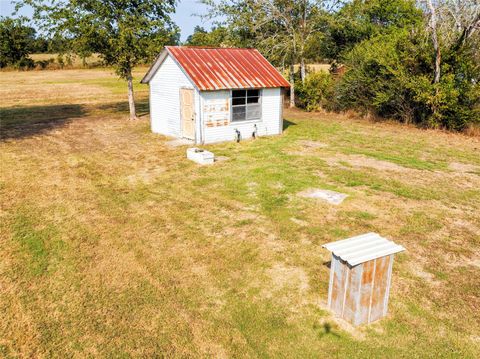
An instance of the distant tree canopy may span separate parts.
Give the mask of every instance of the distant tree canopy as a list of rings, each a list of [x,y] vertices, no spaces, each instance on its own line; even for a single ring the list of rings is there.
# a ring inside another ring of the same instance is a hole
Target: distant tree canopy
[[[25,25],[26,19],[24,18],[20,18],[14,19],[6,17],[0,17],[0,68],[16,65],[18,63],[27,59],[29,53],[35,50],[36,33],[35,29],[29,26]]]
[[[57,36],[50,38],[38,33],[32,26],[28,25],[28,19],[24,17],[13,18],[7,17],[0,17],[0,68],[11,66],[16,67],[33,66],[33,60],[29,59],[29,54],[36,53],[63,53],[70,50],[69,43],[67,39]]]
[[[188,37],[185,42],[185,45],[194,46],[203,46],[220,47],[235,46],[235,40],[231,37],[228,29],[224,27],[213,27],[210,31],[206,31],[203,27],[199,26],[195,26],[193,34]]]
[[[176,0],[124,0],[114,1],[92,0],[17,0],[18,6],[29,5],[34,9],[34,19],[43,30],[54,36],[67,39],[76,53],[83,57],[97,52],[106,64],[115,68],[117,74],[127,81],[130,116],[131,120],[136,118],[135,101],[134,103],[132,68],[138,64],[149,60],[159,53],[164,45],[178,42],[178,29],[171,20],[170,16],[175,10]]]
[[[340,10],[329,18],[329,24],[325,29],[325,37],[320,48],[326,58],[337,59],[350,50],[358,43],[373,36],[390,32],[394,32],[399,29],[407,27],[411,29],[422,22],[423,16],[422,11],[417,7],[414,0],[354,0],[339,9]]]

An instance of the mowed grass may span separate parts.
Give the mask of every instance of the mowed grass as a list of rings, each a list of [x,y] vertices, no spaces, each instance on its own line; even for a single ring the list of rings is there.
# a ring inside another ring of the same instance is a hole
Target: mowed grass
[[[165,137],[149,132],[147,87],[136,84],[140,122],[127,121],[125,84],[117,80],[109,69],[18,72],[0,73],[2,104],[0,260],[0,356],[5,357],[362,357],[445,357],[478,358],[480,354],[480,140],[475,138],[384,123],[375,123],[337,114],[314,114],[285,110],[285,133],[280,136],[204,146],[229,159],[204,168],[186,160],[184,147],[170,148]],[[320,244],[374,230],[406,247],[407,251],[396,256],[388,317],[369,326],[354,328],[334,317],[326,308],[329,274],[329,255]],[[297,193],[308,188],[326,188],[350,195],[339,207],[299,197]],[[145,69],[135,72],[138,81]]]

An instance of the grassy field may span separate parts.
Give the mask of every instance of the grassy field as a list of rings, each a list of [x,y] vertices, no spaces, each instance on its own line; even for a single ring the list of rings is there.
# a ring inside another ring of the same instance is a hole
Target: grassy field
[[[480,358],[480,138],[405,127],[397,124],[365,122],[352,116],[285,111],[285,132],[282,136],[204,146],[226,160],[203,168],[185,159],[185,147],[169,148],[166,138],[149,132],[147,86],[136,87],[140,121],[127,121],[125,85],[106,69],[0,73],[2,140],[1,146],[0,297],[0,357],[12,357],[285,357]],[[396,256],[388,317],[370,326],[355,328],[334,318],[326,308],[329,255],[320,244],[374,230],[405,246],[408,251]],[[350,195],[343,204],[334,206],[300,197],[296,194],[308,188],[326,188]],[[135,74],[138,81],[146,69],[140,69]]]
[[[79,68],[90,65],[95,65],[101,63],[101,59],[98,54],[94,54],[86,58],[84,62],[77,54],[71,54],[71,65],[67,64],[67,55],[62,55],[65,65],[68,65],[72,67]],[[58,63],[58,59],[59,53],[39,53],[35,54],[30,54],[29,56],[32,60],[37,61],[45,61],[53,59],[55,63],[59,64]]]

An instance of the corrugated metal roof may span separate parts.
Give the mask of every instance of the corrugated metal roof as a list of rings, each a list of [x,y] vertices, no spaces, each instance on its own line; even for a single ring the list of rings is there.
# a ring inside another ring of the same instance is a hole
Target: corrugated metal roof
[[[386,239],[375,233],[369,233],[339,241],[328,243],[321,246],[325,248],[352,266],[371,260],[396,253],[406,250],[403,246],[395,244],[394,242]]]
[[[245,88],[261,88],[290,87],[289,83],[283,77],[276,68],[271,65],[256,49],[236,48],[211,48],[197,47],[167,46],[166,50],[183,69],[186,74],[196,86],[200,90],[244,89]],[[159,61],[163,61],[164,56],[160,56],[153,65],[142,81],[144,83],[149,81],[159,67]]]

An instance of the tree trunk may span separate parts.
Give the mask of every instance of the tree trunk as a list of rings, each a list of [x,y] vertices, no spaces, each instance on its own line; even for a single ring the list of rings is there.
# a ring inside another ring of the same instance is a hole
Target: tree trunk
[[[131,71],[131,69],[129,69],[127,75],[128,94],[128,98],[130,115],[130,120],[137,120],[135,105],[134,97],[133,82],[133,77]]]
[[[301,74],[301,78],[303,84],[305,82],[306,74],[305,60],[303,56],[302,55],[301,61],[300,68]]]
[[[294,74],[294,65],[295,61],[292,61],[291,65],[290,66],[290,108],[294,108],[295,106],[295,93]]]
[[[430,25],[432,32],[432,39],[435,55],[434,78],[434,83],[439,83],[440,81],[441,57],[441,53],[437,35],[436,20],[436,11],[433,5],[432,0],[427,0],[427,4],[430,10],[431,14],[430,21]]]

